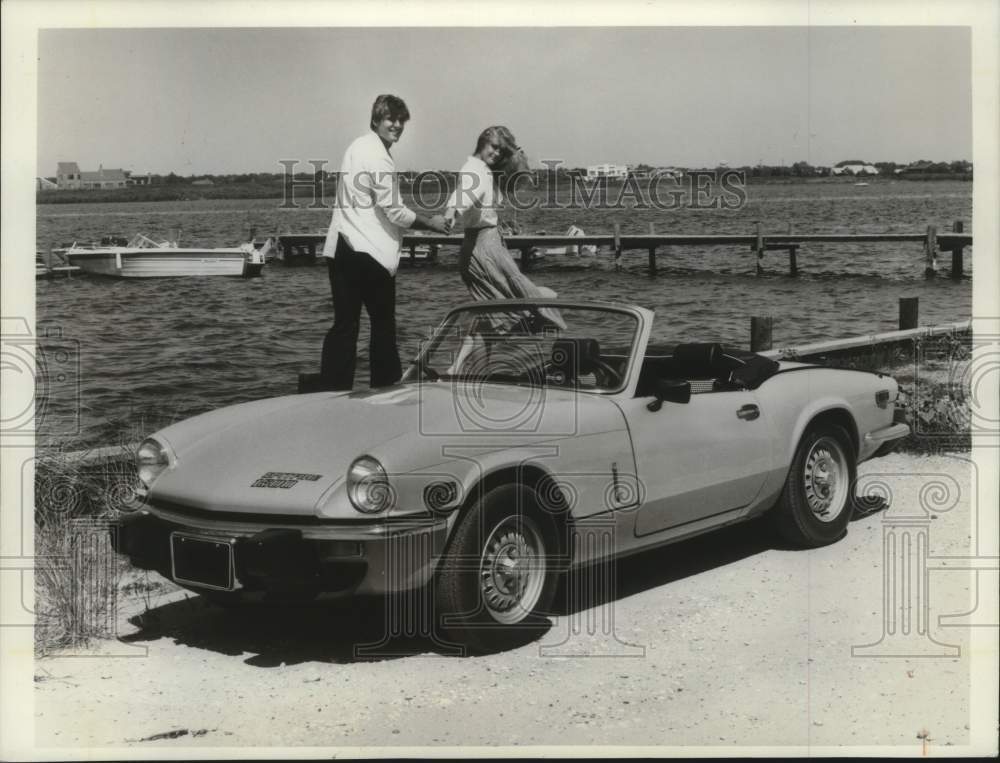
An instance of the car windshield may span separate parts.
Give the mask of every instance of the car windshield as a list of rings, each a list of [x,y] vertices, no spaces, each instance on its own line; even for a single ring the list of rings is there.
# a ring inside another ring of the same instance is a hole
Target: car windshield
[[[543,302],[488,302],[454,311],[422,347],[417,359],[407,372],[404,381],[429,380],[463,380],[523,386],[551,386],[598,392],[615,392],[624,387],[639,329],[639,320],[633,313],[611,307],[574,306]]]

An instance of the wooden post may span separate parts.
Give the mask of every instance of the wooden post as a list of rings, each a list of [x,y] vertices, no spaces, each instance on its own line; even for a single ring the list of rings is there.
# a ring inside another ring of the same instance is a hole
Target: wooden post
[[[428,258],[430,262],[436,263],[438,258],[439,248],[439,244],[432,244],[430,247],[429,256]]]
[[[789,245],[788,249],[789,255],[789,272],[790,276],[798,276],[797,257],[797,253],[798,245]]]
[[[416,254],[416,245],[413,243],[411,243],[409,249],[409,260],[411,265],[415,264]]]
[[[750,350],[754,352],[772,349],[772,340],[773,316],[764,316],[762,317],[751,317],[751,333]]]
[[[520,267],[523,273],[530,271],[532,264],[532,249],[529,245],[520,249]]]
[[[622,249],[620,237],[620,223],[616,222],[614,224],[614,240],[615,262],[616,271],[621,269],[622,253]]]
[[[927,235],[925,241],[925,276],[934,276],[938,270],[937,259],[937,250],[936,227],[932,225],[927,227]]]
[[[764,240],[762,234],[761,224],[760,220],[755,222],[756,240],[754,247],[757,257],[756,268],[756,272],[759,276],[763,271],[761,262],[764,254]]]
[[[918,328],[918,297],[901,297],[899,300],[899,330]]]
[[[656,253],[656,246],[651,246],[648,251],[648,270],[650,276],[655,276],[657,272]],[[651,236],[655,235],[655,223],[650,222],[649,225],[649,233]]]
[[[951,278],[958,279],[962,278],[964,269],[963,254],[964,247],[956,243],[952,250]],[[955,221],[953,228],[953,232],[961,234],[964,230],[964,226],[962,221]]]

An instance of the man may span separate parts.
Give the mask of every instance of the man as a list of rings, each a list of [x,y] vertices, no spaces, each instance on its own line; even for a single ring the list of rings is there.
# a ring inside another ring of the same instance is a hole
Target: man
[[[335,315],[334,323],[323,341],[321,383],[325,389],[350,390],[353,384],[362,303],[369,314],[371,328],[370,355],[370,387],[390,385],[399,380],[402,372],[396,340],[395,305],[395,277],[400,258],[402,231],[407,228],[448,232],[443,216],[424,217],[403,205],[399,196],[390,148],[399,139],[410,116],[404,100],[392,95],[379,95],[373,104],[370,125],[371,132],[355,140],[345,152],[338,181],[336,202],[323,253],[327,262]]]

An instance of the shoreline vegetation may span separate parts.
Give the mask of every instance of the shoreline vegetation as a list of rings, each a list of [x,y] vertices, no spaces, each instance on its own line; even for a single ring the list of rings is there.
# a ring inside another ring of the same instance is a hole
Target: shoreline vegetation
[[[90,190],[54,190],[36,191],[36,205],[102,203],[130,203],[176,201],[270,199],[283,200],[286,181],[283,176],[262,174],[258,176],[241,176],[236,180],[207,176],[209,183],[204,182],[206,178],[195,179],[181,178],[151,185],[139,185],[116,189]],[[746,171],[747,185],[768,184],[829,184],[852,185],[861,182],[877,185],[900,181],[973,181],[972,172],[906,173],[890,177],[865,175],[848,175],[817,177],[786,175],[756,175]],[[316,181],[311,174],[299,173],[294,178],[296,196],[308,197],[308,186]],[[561,175],[556,181],[559,189],[570,188],[570,179]],[[402,177],[400,187],[404,192],[412,190],[412,184]],[[335,186],[332,179],[326,179],[329,194]],[[611,180],[608,185],[612,187],[623,185],[621,181]],[[746,168],[738,168],[736,172],[744,172]],[[649,180],[638,178],[640,184]],[[545,179],[539,179],[544,188]]]

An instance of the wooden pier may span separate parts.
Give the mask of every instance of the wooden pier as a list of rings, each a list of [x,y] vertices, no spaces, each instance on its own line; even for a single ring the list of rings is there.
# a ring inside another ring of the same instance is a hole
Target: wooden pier
[[[788,257],[788,275],[797,276],[800,269],[800,254],[809,244],[910,243],[917,245],[915,258],[926,276],[931,277],[939,272],[938,257],[943,252],[951,252],[950,277],[961,278],[964,274],[964,251],[973,244],[971,233],[965,233],[963,223],[957,220],[949,232],[939,232],[937,226],[929,225],[925,232],[909,233],[838,234],[824,233],[765,233],[758,222],[754,231],[744,234],[657,234],[651,223],[649,234],[622,233],[618,223],[611,234],[559,235],[511,235],[504,238],[508,250],[520,252],[521,270],[530,270],[537,250],[551,247],[592,245],[610,250],[616,264],[621,265],[625,252],[640,251],[646,254],[649,275],[657,274],[658,257],[668,256],[665,251],[672,247],[706,248],[724,246],[743,248],[756,258],[756,270],[760,273],[762,260],[767,252],[784,251]],[[277,236],[287,264],[313,263],[325,240],[325,234],[285,234]],[[414,253],[421,247],[428,247],[432,254],[428,259],[436,261],[439,247],[461,247],[463,235],[415,234],[403,236],[403,261],[416,259]]]
[[[59,277],[70,277],[75,273],[81,272],[81,268],[78,266],[71,265],[62,257],[50,249],[49,251],[36,254],[36,279],[45,279]]]

